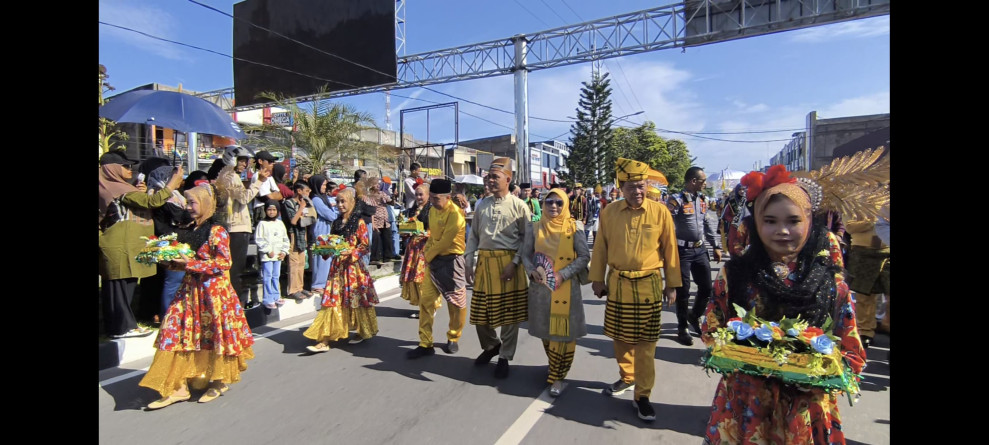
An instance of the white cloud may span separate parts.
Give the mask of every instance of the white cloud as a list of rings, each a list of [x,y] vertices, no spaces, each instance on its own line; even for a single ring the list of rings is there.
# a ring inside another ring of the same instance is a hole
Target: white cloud
[[[159,37],[177,41],[183,40],[176,35],[176,31],[179,27],[176,19],[167,12],[143,2],[132,2],[116,0],[99,0],[99,20],[108,23],[121,26],[140,31]],[[186,57],[185,53],[175,44],[158,40],[130,31],[104,25],[100,25],[100,38],[109,38],[141,49],[167,59],[180,60]]]
[[[828,118],[865,115],[890,113],[890,91],[884,91],[865,96],[846,99],[834,104],[818,110],[818,118]]]
[[[886,15],[880,17],[842,22],[829,25],[813,27],[795,31],[790,36],[792,42],[814,43],[838,39],[850,39],[890,34],[890,17]]]

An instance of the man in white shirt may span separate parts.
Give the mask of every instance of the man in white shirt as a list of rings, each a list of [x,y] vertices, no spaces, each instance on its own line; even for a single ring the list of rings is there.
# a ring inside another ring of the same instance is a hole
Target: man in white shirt
[[[416,179],[419,178],[421,165],[413,162],[410,166],[410,176],[404,180],[404,209],[410,209],[415,206],[415,187],[417,186]]]

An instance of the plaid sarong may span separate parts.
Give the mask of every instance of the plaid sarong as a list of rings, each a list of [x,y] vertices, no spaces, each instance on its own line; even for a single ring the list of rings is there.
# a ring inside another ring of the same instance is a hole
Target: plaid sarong
[[[608,282],[609,293],[605,310],[604,333],[607,337],[627,343],[633,344],[645,341],[658,341],[661,328],[662,294],[663,287],[661,274],[657,271],[617,271],[613,270],[609,273]]]
[[[515,270],[515,276],[509,281],[502,281],[500,277],[503,270],[512,260],[516,252],[508,250],[479,250],[478,255],[478,261],[475,271],[475,282],[470,306],[470,325],[486,325],[494,328],[523,322],[527,320],[528,282],[525,269],[522,265],[518,265]]]

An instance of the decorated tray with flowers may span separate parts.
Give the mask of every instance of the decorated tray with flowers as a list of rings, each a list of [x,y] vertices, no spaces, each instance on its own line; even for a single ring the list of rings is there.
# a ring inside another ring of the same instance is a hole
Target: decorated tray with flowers
[[[140,238],[146,241],[145,247],[139,252],[135,259],[138,263],[147,264],[156,264],[160,262],[166,262],[178,258],[183,254],[188,257],[192,257],[194,253],[188,244],[177,242],[177,234],[173,233],[159,237],[152,236]]]
[[[704,367],[722,374],[737,372],[766,377],[776,377],[790,384],[844,391],[849,395],[849,403],[859,392],[859,376],[855,375],[845,363],[836,343],[841,340],[830,334],[832,321],[829,317],[822,327],[809,326],[807,322],[800,319],[783,319],[778,322],[768,322],[757,317],[754,310],[748,313],[736,304],[737,317],[729,320],[726,327],[722,327],[711,333],[715,343],[709,347],[704,357]]]
[[[415,235],[420,235],[425,233],[424,224],[415,218],[406,218],[402,215],[398,222],[398,231],[400,234]]]
[[[319,235],[310,247],[311,253],[318,255],[336,256],[349,254],[353,248],[342,236],[329,234],[331,235]]]

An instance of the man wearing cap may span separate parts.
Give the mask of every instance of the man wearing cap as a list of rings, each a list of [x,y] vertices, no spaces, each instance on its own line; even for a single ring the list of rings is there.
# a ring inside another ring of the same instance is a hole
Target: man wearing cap
[[[466,286],[466,265],[464,257],[466,221],[459,208],[451,203],[452,183],[446,179],[434,179],[429,186],[429,199],[431,206],[429,211],[430,235],[426,243],[424,252],[426,264],[425,275],[429,278],[423,282],[419,302],[419,346],[408,353],[408,358],[413,359],[434,354],[432,329],[435,313],[442,305],[442,299],[447,299],[450,321],[445,352],[452,354],[459,350],[458,341],[462,334],[467,315]]]
[[[537,223],[541,218],[541,209],[538,197],[534,194],[530,183],[523,183],[519,185],[522,188],[521,197],[528,207],[532,216],[532,221]]]
[[[600,212],[601,225],[592,255],[588,277],[592,283],[592,289],[599,298],[607,296],[604,325],[604,334],[614,340],[615,357],[619,365],[620,379],[604,390],[607,395],[618,396],[634,385],[634,404],[638,416],[645,421],[655,420],[655,412],[649,400],[655,379],[655,352],[661,326],[661,314],[664,299],[671,303],[677,299],[675,290],[681,283],[679,259],[677,254],[673,222],[668,209],[659,203],[646,199],[647,175],[650,169],[645,163],[619,157],[616,168],[616,176],[625,198],[606,207]],[[665,289],[661,271],[665,272]]]
[[[694,343],[687,331],[688,325],[700,335],[700,325],[698,320],[705,310],[712,291],[711,268],[707,250],[704,246],[704,238],[712,246],[715,260],[721,262],[721,248],[720,241],[716,233],[717,221],[708,217],[709,199],[702,193],[706,180],[706,175],[701,168],[695,166],[686,170],[684,187],[681,192],[670,195],[666,202],[674,220],[680,264],[682,286],[677,289],[676,311],[678,322],[678,341],[682,344],[689,346]],[[691,274],[698,288],[693,309],[688,312],[688,304]]]
[[[479,366],[488,363],[496,355],[500,356],[495,371],[495,378],[506,378],[509,370],[508,362],[514,358],[518,334],[518,324],[527,320],[528,281],[524,267],[517,267],[521,262],[521,248],[527,224],[531,219],[529,209],[521,199],[509,194],[508,187],[512,177],[511,160],[504,156],[493,161],[485,178],[486,189],[493,195],[477,202],[465,253],[467,265],[467,281],[474,285],[470,311],[470,323],[475,325],[483,351],[474,362]],[[478,254],[476,269],[474,263],[474,252]],[[500,340],[496,329],[501,326]]]
[[[248,149],[238,146],[227,146],[223,158],[224,166],[219,172],[215,185],[217,189],[217,208],[214,218],[228,229],[229,233],[231,257],[231,267],[229,274],[232,286],[239,297],[242,307],[246,308],[250,294],[246,284],[242,278],[247,256],[248,246],[252,232],[251,214],[248,205],[259,194],[262,184],[266,182],[271,170],[261,169],[249,187],[245,187],[240,176],[247,168],[252,155]]]

